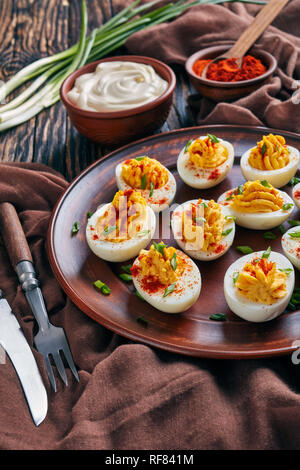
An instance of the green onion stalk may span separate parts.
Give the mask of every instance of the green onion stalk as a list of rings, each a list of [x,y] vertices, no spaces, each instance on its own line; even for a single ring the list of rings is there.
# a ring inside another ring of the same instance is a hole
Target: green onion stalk
[[[144,29],[170,20],[178,16],[186,10],[197,5],[223,3],[224,0],[198,0],[190,1],[180,0],[175,3],[171,3],[147,13],[144,13],[155,5],[159,0],[152,1],[144,5],[138,5],[141,0],[136,0],[113,17],[100,27],[95,29],[87,37],[87,28],[88,18],[85,0],[83,0],[81,10],[81,24],[80,35],[78,43],[67,49],[54,55],[42,58],[25,67],[0,87],[0,102],[22,85],[29,82],[28,86],[6,104],[0,107],[0,132],[16,126],[29,120],[45,109],[56,103],[60,99],[59,90],[66,77],[74,71],[87,63],[98,60],[124,45],[128,38],[133,34]],[[262,0],[226,0],[232,2],[238,1],[242,3],[265,4]]]

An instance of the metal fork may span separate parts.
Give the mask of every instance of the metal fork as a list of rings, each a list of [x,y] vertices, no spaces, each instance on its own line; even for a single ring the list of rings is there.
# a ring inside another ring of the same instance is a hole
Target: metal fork
[[[55,392],[57,391],[56,383],[53,372],[50,360],[51,355],[59,374],[66,386],[68,385],[67,375],[65,369],[60,353],[62,351],[69,366],[77,381],[79,381],[79,377],[76,369],[64,330],[60,327],[56,327],[50,323],[42,294],[33,264],[31,253],[24,233],[16,211],[13,205],[9,203],[4,203],[0,205],[0,230],[12,264],[18,276],[20,283],[37,322],[39,327],[39,331],[34,337],[34,342],[37,349],[43,355],[50,382]]]

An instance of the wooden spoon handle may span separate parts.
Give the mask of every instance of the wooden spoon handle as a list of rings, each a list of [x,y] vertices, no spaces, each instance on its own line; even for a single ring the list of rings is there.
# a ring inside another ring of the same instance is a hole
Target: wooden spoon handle
[[[269,25],[271,24],[274,19],[283,8],[287,4],[289,0],[270,0],[264,7],[257,15],[249,27],[245,30],[237,41],[231,49],[226,53],[226,57],[237,57],[235,58],[243,57],[248,50]]]
[[[0,230],[1,234],[12,264],[15,269],[17,264],[21,261],[28,261],[32,262],[32,256],[30,250],[17,213],[13,205],[9,203],[2,203],[0,206]]]

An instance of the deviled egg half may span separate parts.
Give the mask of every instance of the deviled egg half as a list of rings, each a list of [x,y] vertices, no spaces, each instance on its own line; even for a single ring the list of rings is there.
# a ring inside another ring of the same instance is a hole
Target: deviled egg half
[[[235,234],[235,226],[234,219],[227,207],[219,204],[212,200],[206,200],[201,199],[188,201],[179,206],[172,214],[171,225],[175,240],[180,247],[190,256],[198,260],[207,261],[213,260],[225,254],[229,249],[233,242]]]
[[[230,143],[210,134],[206,136],[201,136],[194,140],[189,141],[181,151],[177,161],[177,170],[182,180],[190,187],[202,189],[209,188],[215,186],[225,179],[228,173],[231,169],[234,161],[234,148]]]
[[[183,252],[172,247],[167,247],[163,242],[157,243],[153,242],[149,250],[141,250],[131,269],[134,285],[139,294],[151,305],[161,311],[168,313],[177,313],[185,311],[193,305],[197,300],[199,296],[201,288],[201,276],[198,268],[194,262]]]
[[[261,141],[257,142],[257,146],[250,149],[242,155],[240,164],[242,172],[246,180],[265,180],[273,186],[279,188],[287,184],[296,173],[299,163],[300,156],[298,150],[294,147],[286,145],[284,137],[277,135],[270,134],[267,136],[263,136]]]
[[[296,206],[300,209],[300,183],[297,183],[293,188],[292,194],[293,200]]]
[[[236,224],[249,229],[261,230],[270,229],[280,225],[289,218],[294,208],[294,203],[287,193],[274,188],[271,184],[264,180],[258,180],[254,181],[249,181],[235,188],[225,192],[219,198],[217,202],[228,207],[230,212],[235,218]]]
[[[156,218],[154,212],[147,204],[141,193],[131,189],[126,191],[118,191],[115,195],[112,203],[106,204],[96,210],[96,211],[88,220],[86,231],[86,237],[88,245],[95,255],[107,261],[116,262],[120,262],[128,260],[136,256],[141,250],[147,246],[154,234],[156,225]]]
[[[142,156],[131,159],[129,159],[117,165],[115,172],[117,185],[120,190],[134,189],[140,191],[142,195],[154,212],[159,212],[167,208],[172,202],[176,193],[176,182],[172,173],[157,160],[146,156]]]
[[[296,268],[300,270],[300,226],[296,226],[291,228],[283,234],[281,241],[283,251],[286,256]]]
[[[225,273],[224,282],[224,292],[227,303],[230,309],[238,316],[246,320],[254,322],[262,322],[272,320],[282,313],[286,308],[293,293],[295,279],[293,266],[285,256],[276,252],[271,252],[269,248],[266,252],[261,251],[249,254],[240,258],[231,265]]]

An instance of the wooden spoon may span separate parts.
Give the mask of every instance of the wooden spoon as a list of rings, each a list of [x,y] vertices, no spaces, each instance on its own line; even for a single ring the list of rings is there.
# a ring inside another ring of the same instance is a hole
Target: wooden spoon
[[[223,59],[235,58],[238,68],[241,68],[244,55],[257,39],[272,22],[278,14],[288,2],[290,0],[270,0],[258,14],[250,25],[242,34],[233,46],[226,52],[212,60],[204,69],[201,75],[202,78],[206,78],[207,71],[210,65]]]

